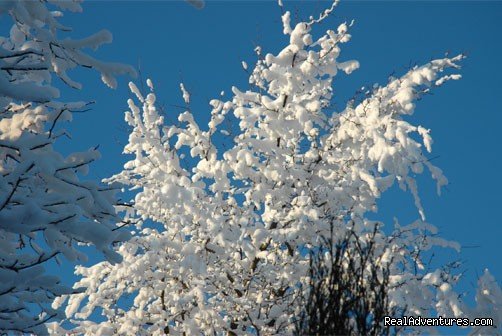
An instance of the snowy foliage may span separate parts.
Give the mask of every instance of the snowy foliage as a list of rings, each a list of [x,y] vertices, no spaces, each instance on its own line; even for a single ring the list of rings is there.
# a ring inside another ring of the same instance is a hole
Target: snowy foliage
[[[176,125],[167,125],[157,107],[153,85],[148,81],[151,92],[144,96],[133,83],[129,85],[137,100],[129,100],[125,119],[132,129],[124,152],[133,156],[120,173],[109,179],[110,183],[120,183],[136,191],[133,211],[126,212],[126,219],[137,220],[135,236],[116,250],[124,260],[114,265],[105,261],[91,267],[78,267],[76,272],[83,277],[75,286],[84,290],[67,298],[66,315],[77,326],[72,331],[83,335],[242,334],[283,334],[291,332],[299,309],[294,302],[307,288],[308,251],[314,251],[334,227],[335,240],[351,230],[357,234],[363,247],[372,239],[377,243],[380,262],[388,265],[391,289],[388,294],[390,305],[414,315],[470,316],[472,311],[461,302],[452,287],[456,279],[447,267],[429,271],[421,259],[422,253],[437,246],[459,248],[458,244],[436,237],[437,229],[426,222],[415,178],[427,169],[440,190],[448,182],[442,172],[426,158],[432,143],[428,128],[411,124],[407,117],[414,113],[416,100],[431,90],[461,77],[455,73],[463,56],[434,60],[363,93],[361,98],[350,101],[342,111],[334,111],[330,104],[333,97],[333,79],[341,72],[349,74],[360,65],[354,60],[339,61],[341,45],[350,40],[349,24],[344,23],[317,38],[311,34],[312,26],[326,20],[336,3],[316,18],[292,26],[289,11],[282,16],[283,30],[290,40],[277,55],[267,54],[261,58],[261,48],[257,48],[259,59],[250,69],[249,88],[245,90],[232,87],[233,97],[229,101],[211,100],[211,119],[207,127],[200,127],[189,109],[181,114]],[[376,202],[394,183],[412,194],[420,217],[415,223],[382,230],[383,224],[367,219],[368,212],[377,211]],[[500,289],[488,274],[481,279],[477,299],[484,316],[500,315]],[[222,122],[232,114],[238,121],[240,131],[226,150],[215,144],[215,139],[229,132],[221,129]],[[181,85],[183,98],[187,104],[191,101],[188,91]],[[101,313],[105,319],[97,321],[89,317],[95,312]],[[55,301],[54,307],[64,306],[66,297]],[[432,329],[420,328],[419,332],[430,333]],[[192,159],[183,159],[188,152]]]
[[[114,230],[119,219],[115,211],[114,187],[80,179],[88,171],[88,165],[100,156],[96,149],[71,154],[65,157],[54,149],[55,140],[68,134],[58,124],[71,120],[72,112],[86,110],[89,104],[84,102],[66,103],[58,101],[59,91],[50,83],[56,76],[71,87],[80,88],[80,84],[71,79],[67,72],[73,68],[82,67],[95,69],[108,86],[115,87],[117,74],[133,74],[135,70],[125,65],[100,62],[81,50],[88,48],[95,49],[111,40],[111,33],[104,31],[80,40],[57,37],[58,32],[70,30],[59,23],[60,10],[81,11],[78,1],[16,1],[1,1],[0,14],[4,20],[11,19],[13,23],[8,36],[0,36],[0,276],[0,332],[31,332],[37,334],[47,333],[44,323],[59,314],[50,305],[54,297],[73,291],[61,285],[57,277],[44,274],[43,264],[62,255],[72,261],[85,259],[85,255],[75,247],[79,244],[92,244],[113,263],[122,259],[111,247],[111,243],[124,240],[127,234]]]

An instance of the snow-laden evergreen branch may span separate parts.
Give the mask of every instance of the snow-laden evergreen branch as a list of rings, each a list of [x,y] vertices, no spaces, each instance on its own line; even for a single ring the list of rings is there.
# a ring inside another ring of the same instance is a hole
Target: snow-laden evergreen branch
[[[80,84],[71,79],[67,72],[76,67],[95,68],[107,85],[112,87],[116,85],[115,75],[135,73],[130,66],[99,61],[82,50],[88,48],[95,49],[111,40],[111,33],[103,31],[84,39],[59,38],[58,33],[69,31],[57,19],[63,13],[53,9],[81,11],[78,1],[1,1],[0,8],[1,19],[12,20],[11,32],[0,40],[0,333],[32,334],[47,335],[46,322],[62,316],[61,311],[50,308],[53,299],[59,295],[73,293],[72,289],[61,285],[59,277],[45,274],[44,264],[63,256],[72,261],[85,260],[87,255],[75,247],[80,244],[92,244],[112,262],[118,262],[122,257],[111,248],[112,243],[124,240],[128,236],[125,232],[115,230],[120,219],[114,209],[116,190],[92,181],[81,180],[88,170],[88,165],[100,156],[96,149],[71,154],[65,157],[53,148],[57,139],[67,134],[61,126],[63,122],[71,120],[72,113],[85,110],[89,104],[84,102],[68,103],[57,101],[60,92],[51,83],[57,76],[71,87],[80,88]]]

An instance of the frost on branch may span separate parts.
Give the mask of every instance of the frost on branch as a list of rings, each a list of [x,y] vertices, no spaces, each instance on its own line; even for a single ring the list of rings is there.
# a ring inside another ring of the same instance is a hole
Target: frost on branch
[[[73,112],[88,110],[89,102],[64,103],[55,100],[60,93],[51,83],[55,75],[72,87],[80,89],[80,85],[69,77],[68,71],[77,67],[92,68],[99,72],[104,82],[113,88],[116,84],[115,75],[135,72],[130,66],[99,61],[81,50],[88,48],[97,49],[101,44],[111,42],[111,33],[103,31],[82,40],[60,39],[56,34],[70,30],[56,20],[63,13],[52,10],[47,6],[63,10],[80,11],[79,1],[51,1],[47,4],[39,1],[1,1],[0,8],[2,19],[12,19],[13,23],[7,36],[0,36],[0,266],[0,333],[31,333],[42,335],[47,333],[44,323],[53,318],[61,318],[61,312],[49,306],[55,297],[74,292],[61,284],[58,277],[45,274],[43,264],[64,256],[71,261],[84,260],[86,256],[76,246],[80,244],[92,244],[112,262],[121,261],[120,255],[111,248],[111,244],[125,239],[127,234],[115,230],[120,219],[114,210],[116,188],[81,179],[87,172],[90,163],[99,158],[99,152],[95,149],[63,156],[53,148],[56,139],[69,135],[59,125],[71,119]]]
[[[267,54],[250,69],[249,89],[232,88],[233,95],[230,101],[211,100],[211,119],[207,127],[200,127],[190,109],[179,115],[177,125],[166,124],[156,107],[153,89],[145,96],[131,83],[136,100],[129,100],[125,119],[132,129],[124,153],[132,156],[121,172],[109,179],[136,192],[132,216],[138,220],[136,237],[117,248],[123,260],[114,266],[106,261],[88,268],[79,266],[77,273],[83,277],[75,286],[84,292],[68,297],[66,314],[75,327],[73,331],[86,335],[223,334],[286,334],[291,332],[301,307],[295,306],[296,299],[308,291],[308,251],[314,254],[327,236],[336,241],[350,229],[357,235],[360,246],[369,245],[372,231],[378,254],[389,267],[388,279],[392,289],[388,294],[390,308],[428,317],[440,309],[467,312],[454,291],[445,289],[456,280],[447,268],[429,271],[421,258],[424,252],[438,246],[458,249],[458,244],[436,237],[437,229],[426,222],[415,177],[427,169],[440,190],[447,182],[440,169],[431,164],[426,155],[432,148],[432,139],[427,129],[406,120],[414,112],[416,99],[448,81],[460,78],[454,73],[463,56],[434,60],[365,93],[360,101],[350,101],[342,111],[332,111],[333,80],[339,71],[349,74],[358,68],[357,60],[338,61],[342,44],[350,40],[349,25],[343,24],[317,38],[311,35],[311,27],[331,13],[332,7],[318,18],[291,26],[290,13],[283,15],[284,32],[290,40],[277,55]],[[384,231],[381,223],[367,219],[368,212],[376,211],[376,201],[395,183],[413,195],[420,217],[416,222]],[[214,145],[225,118],[236,118],[240,130],[227,150]],[[102,313],[104,320],[99,322],[89,318],[93,312]],[[190,96],[182,84],[183,98],[187,104]],[[54,305],[64,305],[63,298]]]

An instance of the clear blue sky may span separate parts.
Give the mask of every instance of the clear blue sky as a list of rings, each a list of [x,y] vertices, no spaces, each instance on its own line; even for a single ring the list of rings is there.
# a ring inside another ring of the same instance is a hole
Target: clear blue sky
[[[339,108],[360,86],[375,83],[384,83],[389,73],[403,74],[408,65],[441,57],[449,50],[451,55],[464,52],[469,56],[463,63],[463,80],[449,83],[419,102],[414,120],[433,131],[433,156],[440,155],[433,162],[444,170],[451,183],[439,198],[435,192],[435,184],[428,178],[420,179],[420,192],[429,222],[439,227],[442,237],[456,240],[465,247],[460,256],[448,252],[437,261],[456,259],[466,261],[462,268],[467,272],[460,289],[472,292],[478,274],[487,266],[500,282],[502,278],[502,222],[501,218],[502,196],[502,153],[501,146],[502,106],[502,68],[500,64],[502,21],[502,2],[447,1],[443,2],[420,1],[347,1],[341,3],[332,17],[321,28],[335,28],[343,21],[355,20],[352,42],[344,45],[340,59],[358,59],[362,67],[350,76],[339,76],[334,84]],[[282,32],[279,9],[274,1],[209,1],[203,10],[196,10],[185,2],[173,1],[85,1],[83,14],[68,14],[62,21],[74,28],[73,36],[84,36],[105,27],[114,34],[114,42],[97,52],[99,58],[127,63],[140,67],[143,78],[151,78],[155,84],[158,99],[174,119],[181,110],[169,105],[182,104],[178,83],[182,80],[191,92],[196,117],[206,122],[210,111],[207,102],[222,91],[229,92],[232,84],[245,89],[247,77],[240,64],[243,59],[250,65],[254,63],[253,50],[255,45],[262,45],[264,52],[277,52],[286,40]],[[118,89],[113,91],[100,84],[96,74],[82,74],[84,91],[64,91],[67,100],[97,100],[92,112],[75,116],[74,123],[68,127],[74,137],[71,145],[84,149],[99,144],[103,158],[91,168],[91,177],[106,177],[120,170],[125,159],[121,152],[127,138],[123,117],[128,96],[127,78],[122,78]],[[381,204],[381,217],[390,224],[395,215],[403,225],[419,217],[410,196],[394,189]],[[327,6],[328,2],[308,1],[285,1],[285,7],[305,18]],[[65,282],[72,283],[71,272],[65,272]]]

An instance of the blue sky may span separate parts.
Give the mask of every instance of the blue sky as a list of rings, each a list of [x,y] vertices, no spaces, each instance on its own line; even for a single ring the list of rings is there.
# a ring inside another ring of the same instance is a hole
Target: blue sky
[[[336,101],[341,110],[344,101],[363,85],[385,82],[389,73],[403,74],[410,64],[422,64],[433,58],[440,58],[448,51],[452,55],[464,52],[469,56],[463,63],[463,80],[449,83],[418,103],[414,121],[432,130],[434,163],[443,170],[451,183],[439,198],[435,192],[435,184],[428,178],[420,178],[420,191],[428,221],[439,228],[442,237],[455,240],[465,247],[460,255],[446,251],[436,261],[459,259],[465,262],[462,268],[467,272],[460,288],[472,292],[478,274],[487,266],[498,280],[502,279],[501,245],[502,227],[501,213],[502,199],[502,159],[500,127],[502,123],[502,69],[500,65],[502,21],[502,2],[447,1],[443,2],[417,1],[347,1],[341,3],[333,16],[322,25],[323,29],[336,28],[340,22],[356,20],[351,32],[353,40],[343,46],[340,60],[357,59],[362,66],[350,76],[339,75],[335,82]],[[229,92],[232,85],[246,88],[247,76],[239,63],[243,60],[253,65],[255,45],[260,45],[265,52],[278,52],[287,39],[282,33],[279,9],[274,1],[209,1],[203,10],[197,10],[183,1],[85,1],[83,14],[67,14],[63,21],[74,28],[73,37],[83,37],[101,29],[108,29],[114,34],[114,42],[95,53],[102,59],[123,62],[140,68],[142,77],[153,79],[158,98],[173,119],[182,111],[170,105],[183,104],[178,83],[183,81],[192,94],[194,115],[202,121],[208,120],[210,109],[207,102],[222,91]],[[99,144],[103,158],[92,167],[90,177],[104,178],[119,171],[127,158],[120,154],[127,138],[123,113],[127,109],[126,100],[131,96],[127,88],[128,78],[121,78],[118,89],[113,91],[100,84],[97,74],[77,71],[75,75],[85,84],[82,91],[63,90],[64,100],[96,100],[93,110],[85,114],[74,115],[74,123],[67,125],[74,139],[69,145],[83,149]],[[390,224],[394,216],[404,224],[419,218],[411,196],[393,189],[380,204],[380,217]],[[326,1],[285,1],[286,8],[304,18],[329,5]],[[66,283],[72,283],[71,272],[64,271]],[[68,150],[68,144],[62,144],[63,150]]]

